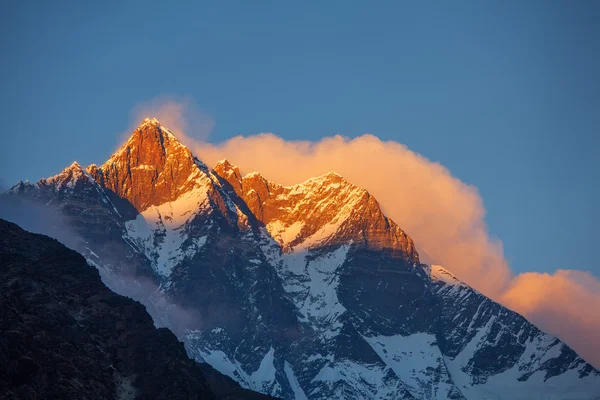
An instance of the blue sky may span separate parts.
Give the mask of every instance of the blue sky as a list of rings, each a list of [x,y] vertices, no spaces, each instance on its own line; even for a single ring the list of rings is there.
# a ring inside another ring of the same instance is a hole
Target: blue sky
[[[600,277],[600,266],[593,252],[599,237],[600,214],[597,205],[600,178],[597,157],[600,143],[600,3],[593,1],[362,2],[224,2],[169,5],[164,2],[29,2],[5,1],[0,18],[2,141],[0,148],[0,184],[6,187],[20,179],[34,180],[56,173],[76,159],[83,164],[103,162],[113,152],[120,134],[130,125],[130,111],[137,105],[163,95],[190,97],[217,122],[209,139],[218,142],[236,135],[271,131],[287,139],[315,140],[338,133],[350,137],[370,132],[385,140],[395,140],[449,168],[456,177],[478,187],[485,203],[490,231],[504,242],[506,256],[515,271],[552,271],[558,268],[586,269]]]

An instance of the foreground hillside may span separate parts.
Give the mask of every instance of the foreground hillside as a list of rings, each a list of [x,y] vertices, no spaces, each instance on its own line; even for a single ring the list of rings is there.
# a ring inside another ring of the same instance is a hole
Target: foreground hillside
[[[0,366],[0,399],[222,399],[267,398],[242,389],[228,378],[189,359],[183,346],[168,329],[155,329],[151,318],[141,304],[130,299],[117,295],[104,286],[96,269],[87,265],[83,257],[51,238],[26,232],[14,224],[0,219]]]

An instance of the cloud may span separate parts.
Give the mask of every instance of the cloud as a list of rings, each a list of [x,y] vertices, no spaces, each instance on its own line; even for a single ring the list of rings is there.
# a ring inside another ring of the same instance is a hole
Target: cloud
[[[162,122],[162,124],[178,134],[179,139],[185,142],[192,141],[206,141],[214,128],[215,122],[213,118],[207,113],[201,110],[194,100],[190,97],[174,96],[169,96],[165,95],[154,98],[146,102],[141,103],[134,107],[130,114],[130,124],[129,129],[121,134],[120,142],[124,142],[131,134],[131,131],[137,127],[142,120],[149,117],[153,117]],[[188,136],[191,132],[192,136]]]
[[[553,274],[532,272],[520,274],[511,281],[510,285],[499,299],[501,303],[525,316],[532,322],[543,330],[556,334],[589,362],[599,368],[600,364],[600,311],[600,281],[588,272],[573,270],[558,270]]]
[[[85,241],[78,235],[74,234],[70,226],[69,219],[63,216],[58,208],[51,204],[42,205],[39,202],[9,195],[10,196],[0,196],[0,218],[10,221],[18,225],[22,228],[30,232],[42,234],[55,238],[63,244],[71,249],[78,249]]]
[[[558,336],[594,365],[600,366],[600,316],[591,314],[600,307],[586,308],[586,304],[600,306],[600,284],[592,275],[579,271],[557,271],[554,275],[530,273],[515,276],[504,257],[502,243],[496,238],[490,236],[484,219],[485,209],[477,189],[452,176],[448,169],[410,150],[402,144],[391,141],[383,141],[372,135],[365,135],[352,139],[336,136],[323,139],[317,142],[299,141],[287,141],[272,134],[260,134],[247,137],[236,137],[219,144],[188,141],[194,153],[208,165],[213,165],[219,160],[225,158],[238,165],[244,173],[259,171],[270,180],[287,185],[301,182],[308,178],[334,170],[356,185],[366,188],[377,198],[386,214],[402,227],[414,240],[423,262],[442,265],[473,287],[495,300],[522,314],[545,331]]]
[[[192,152],[209,165],[213,165],[219,160],[225,158],[238,165],[243,172],[258,171],[274,182],[290,185],[333,170],[339,173],[352,183],[367,189],[378,199],[385,213],[397,223],[413,238],[424,262],[445,265],[462,279],[489,295],[497,295],[509,281],[511,272],[504,258],[501,242],[489,237],[483,217],[485,213],[481,199],[476,189],[458,180],[444,167],[410,150],[404,145],[391,141],[384,142],[372,135],[365,135],[352,139],[337,136],[323,139],[318,142],[286,141],[272,134],[261,134],[248,137],[236,137],[217,146],[198,142],[192,144]]]
[[[136,108],[143,111],[143,117],[154,116],[173,131],[203,161],[210,166],[225,158],[238,165],[243,173],[258,171],[272,181],[288,186],[331,171],[338,172],[351,182],[368,190],[378,199],[385,213],[414,239],[422,260],[427,263],[442,265],[477,290],[523,315],[543,330],[559,337],[595,366],[600,366],[600,313],[594,313],[600,306],[600,281],[587,272],[562,269],[552,274],[526,273],[515,276],[504,257],[502,242],[488,233],[483,202],[476,188],[460,181],[445,167],[414,152],[398,142],[381,140],[369,133],[353,139],[340,136],[327,137],[316,142],[304,141],[288,141],[268,132],[246,137],[239,136],[218,144],[206,143],[206,128],[201,124],[198,132],[184,118],[193,108],[190,101],[169,102],[165,97],[146,106]]]

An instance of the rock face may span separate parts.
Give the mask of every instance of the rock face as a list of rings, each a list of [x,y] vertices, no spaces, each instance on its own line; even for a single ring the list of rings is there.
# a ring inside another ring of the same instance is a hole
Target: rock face
[[[229,183],[237,196],[245,202],[253,216],[265,225],[269,234],[279,242],[284,251],[288,252],[302,248],[306,249],[316,245],[339,245],[351,242],[355,245],[374,250],[388,249],[397,252],[400,257],[409,262],[418,263],[418,256],[412,240],[392,221],[383,214],[376,199],[363,189],[351,184],[338,174],[332,172],[291,187],[285,187],[270,182],[258,173],[253,173],[242,177],[238,168],[224,159],[215,166],[214,171]]]
[[[169,130],[163,127],[154,119],[145,119],[133,133],[128,141],[108,160],[101,166],[91,165],[87,170],[105,189],[110,191],[117,196],[130,202],[137,211],[142,211],[150,206],[157,205],[176,200],[180,195],[187,192],[196,186],[196,180],[201,174],[194,158],[188,148],[182,145]]]
[[[104,166],[72,174],[65,172],[35,185],[19,183],[2,197],[52,208],[53,213],[63,216],[70,233],[78,238],[73,246],[95,265],[110,288],[143,302],[159,326],[167,326],[184,342],[189,356],[206,363],[250,389],[286,399],[401,399],[596,399],[600,389],[600,373],[560,341],[540,331],[522,317],[489,300],[442,269],[421,264],[413,240],[385,215],[374,197],[333,172],[290,187],[281,186],[254,172],[243,176],[238,168],[225,160],[209,170],[155,120],[145,120],[129,140]]]
[[[87,264],[82,256],[50,238],[25,232],[14,224],[0,219],[0,324],[2,333],[0,343],[0,399],[148,399],[264,398],[243,390],[225,377],[212,376],[214,371],[204,371],[200,365],[189,359],[183,346],[167,328],[155,329],[151,318],[141,304],[111,292],[101,281],[97,270]],[[206,372],[214,379],[220,379],[219,396],[215,396],[205,376]]]

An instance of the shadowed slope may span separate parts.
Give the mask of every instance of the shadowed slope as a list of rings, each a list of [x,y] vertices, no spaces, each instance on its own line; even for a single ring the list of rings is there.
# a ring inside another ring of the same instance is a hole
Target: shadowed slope
[[[208,367],[206,371],[220,379],[218,391],[223,397],[215,397],[200,365],[188,358],[183,346],[169,330],[154,328],[152,320],[141,304],[112,292],[102,284],[97,270],[86,264],[82,256],[48,237],[27,233],[14,224],[0,220],[0,326],[2,331],[0,345],[0,398],[13,399],[57,398],[66,399],[149,399],[267,398],[261,395],[243,390],[236,384]]]

